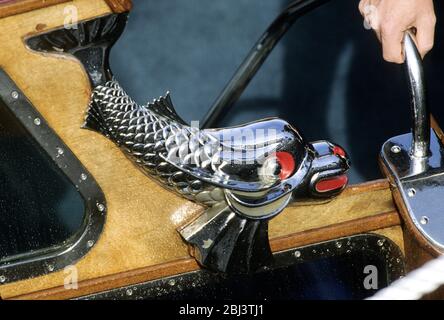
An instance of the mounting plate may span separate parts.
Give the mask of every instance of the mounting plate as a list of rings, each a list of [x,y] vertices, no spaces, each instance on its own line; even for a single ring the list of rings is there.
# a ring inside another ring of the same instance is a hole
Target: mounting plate
[[[404,202],[411,220],[421,234],[435,247],[439,250],[444,252],[444,150],[443,145],[439,138],[433,130],[431,130],[430,155],[425,158],[416,158],[411,155],[412,138],[411,134],[400,135],[390,139],[382,146],[381,157],[385,165],[397,186]]]

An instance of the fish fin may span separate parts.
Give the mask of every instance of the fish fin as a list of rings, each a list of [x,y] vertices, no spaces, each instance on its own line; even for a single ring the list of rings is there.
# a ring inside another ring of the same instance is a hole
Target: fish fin
[[[183,125],[187,125],[187,124],[178,114],[175,109],[171,99],[170,94],[168,91],[165,96],[159,98],[148,104],[149,105],[147,106],[160,115],[177,122]]]
[[[200,264],[213,270],[228,273],[251,273],[262,269],[263,267],[271,265],[273,259],[268,239],[268,220],[255,220],[242,217],[234,213],[225,203],[220,203],[208,209],[200,216],[190,223],[179,230],[181,235],[185,241],[195,249],[191,251]]]
[[[93,87],[103,84],[112,79],[112,73],[109,67],[108,59],[110,50],[123,32],[127,21],[127,13],[110,14],[92,19],[78,22],[75,28],[69,28],[65,26],[32,36],[25,39],[26,45],[32,50],[39,52],[56,54],[71,55],[75,56],[82,64],[86,72]],[[94,57],[94,63],[92,63],[92,57]]]

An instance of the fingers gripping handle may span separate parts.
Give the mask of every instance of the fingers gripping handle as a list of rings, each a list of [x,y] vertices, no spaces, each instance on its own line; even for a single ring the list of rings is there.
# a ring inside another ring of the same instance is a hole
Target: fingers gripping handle
[[[411,91],[412,103],[412,131],[413,139],[411,153],[415,158],[424,158],[428,156],[430,152],[430,116],[426,96],[426,92],[423,68],[420,54],[415,43],[414,36],[411,31],[407,31],[404,36],[404,48],[405,64],[409,83]]]

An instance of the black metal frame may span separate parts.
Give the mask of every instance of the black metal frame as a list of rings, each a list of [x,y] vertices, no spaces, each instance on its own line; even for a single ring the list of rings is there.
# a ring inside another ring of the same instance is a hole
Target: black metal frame
[[[98,240],[104,226],[106,213],[106,203],[104,194],[93,177],[80,162],[65,144],[49,126],[43,118],[23,93],[10,78],[4,70],[0,68],[0,98],[40,146],[52,159],[58,167],[72,183],[83,198],[85,206],[85,220],[81,230],[75,235],[60,245],[46,249],[36,251],[29,254],[24,254],[13,257],[0,265],[0,285],[3,284],[47,274],[61,269],[76,262],[90,250]]]

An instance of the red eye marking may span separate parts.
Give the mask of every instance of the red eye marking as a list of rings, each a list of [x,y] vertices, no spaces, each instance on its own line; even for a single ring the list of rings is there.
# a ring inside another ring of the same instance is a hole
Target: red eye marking
[[[341,147],[337,146],[336,145],[333,149],[333,153],[334,155],[342,157],[346,157],[346,153],[345,152]]]
[[[315,188],[317,192],[323,193],[332,191],[343,188],[348,182],[348,177],[345,175],[341,175],[339,176],[333,177],[322,180],[321,180],[316,184]]]
[[[284,180],[293,174],[294,171],[296,166],[295,161],[293,157],[290,153],[286,152],[277,152],[276,155],[277,160],[281,168],[281,170],[279,174],[279,179]]]

